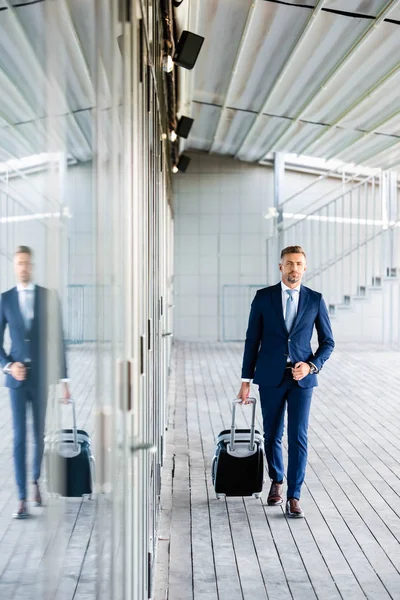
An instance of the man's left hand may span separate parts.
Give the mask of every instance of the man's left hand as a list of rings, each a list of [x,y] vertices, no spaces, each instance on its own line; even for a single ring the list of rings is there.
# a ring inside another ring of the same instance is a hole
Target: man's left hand
[[[311,368],[309,364],[304,362],[298,362],[292,370],[293,378],[294,380],[299,381],[305,377],[310,374]]]

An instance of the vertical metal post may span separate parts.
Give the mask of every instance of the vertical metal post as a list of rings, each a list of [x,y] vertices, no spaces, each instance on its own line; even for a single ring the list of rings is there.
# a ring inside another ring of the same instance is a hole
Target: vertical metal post
[[[342,199],[342,240],[341,244],[342,248],[341,267],[341,286],[340,303],[344,302],[343,298],[344,294],[344,286],[345,272],[344,267],[345,267],[343,254],[345,242],[345,200],[346,194],[342,194]]]
[[[356,285],[357,283],[356,291],[358,296],[360,289],[360,275],[361,243],[361,185],[358,189],[358,200],[357,217],[358,221],[357,226],[357,280]]]
[[[335,199],[333,212],[335,220],[333,228],[334,233],[332,243],[333,252],[331,257],[335,259],[334,272],[335,274],[333,283],[334,285],[334,289],[336,290],[338,278],[338,261],[335,256],[336,248],[336,242],[338,239],[338,217],[339,213],[338,208],[338,203],[337,199]],[[333,303],[336,304],[337,300],[337,292],[333,296]]]
[[[283,208],[280,206],[283,202],[283,188],[285,172],[285,162],[283,153],[276,152],[274,156],[274,207],[277,211],[277,217],[274,218],[274,231],[275,247],[272,252],[277,264],[280,262],[280,253],[284,245],[283,220]]]

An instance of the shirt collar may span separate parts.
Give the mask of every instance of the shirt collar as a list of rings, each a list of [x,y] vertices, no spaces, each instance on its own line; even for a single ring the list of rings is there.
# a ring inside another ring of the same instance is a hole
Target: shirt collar
[[[25,291],[35,291],[35,284],[32,282],[30,282],[26,287],[19,283],[18,285],[17,283],[17,290],[18,292]]]
[[[281,287],[283,292],[286,292],[286,290],[290,290],[300,292],[301,284],[294,288],[289,288],[282,280],[281,283]]]

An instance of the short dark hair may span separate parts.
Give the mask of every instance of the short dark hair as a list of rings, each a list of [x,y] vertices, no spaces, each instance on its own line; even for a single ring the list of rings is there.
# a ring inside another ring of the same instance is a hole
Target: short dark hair
[[[306,259],[306,255],[305,252],[301,246],[297,245],[294,246],[289,246],[283,249],[281,253],[281,258],[282,260],[284,256],[288,254],[303,254]]]
[[[21,245],[17,247],[15,252],[15,256],[19,254],[27,254],[31,257],[33,256],[33,252],[31,248],[25,245]]]

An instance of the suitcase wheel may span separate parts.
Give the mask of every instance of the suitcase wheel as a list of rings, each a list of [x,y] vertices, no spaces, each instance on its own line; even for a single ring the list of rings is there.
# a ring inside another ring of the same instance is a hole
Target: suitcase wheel
[[[225,494],[220,494],[216,493],[216,497],[218,500],[223,499],[225,498]]]
[[[259,499],[261,498],[261,493],[255,493],[253,494],[254,498]]]

